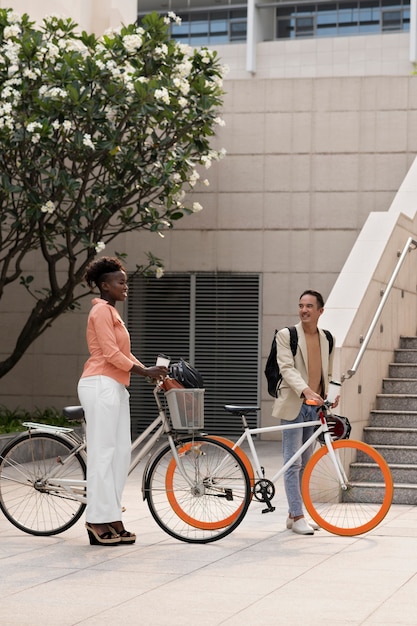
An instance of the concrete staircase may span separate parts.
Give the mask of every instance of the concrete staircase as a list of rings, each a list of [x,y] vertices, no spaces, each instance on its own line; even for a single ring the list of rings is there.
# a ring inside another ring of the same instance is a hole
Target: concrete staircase
[[[389,464],[394,480],[394,497],[393,502],[397,504],[417,504],[417,337],[409,337],[401,336],[400,341],[400,348],[394,351],[394,362],[389,365],[389,377],[383,380],[383,392],[377,396],[376,410],[371,412],[369,426],[364,429],[364,441],[370,444],[382,454]]]

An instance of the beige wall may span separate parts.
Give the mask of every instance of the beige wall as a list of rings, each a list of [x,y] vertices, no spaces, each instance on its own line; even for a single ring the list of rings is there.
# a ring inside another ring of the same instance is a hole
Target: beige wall
[[[387,51],[382,52],[380,36],[376,36],[374,48],[370,37],[344,38],[343,42],[327,40],[327,47],[355,47],[360,39],[377,65],[367,64],[361,75],[351,75],[350,62],[341,62],[339,56],[316,56],[315,72],[307,76],[302,42],[263,44],[258,48],[258,75],[248,75],[244,70],[244,45],[223,47],[220,52],[231,69],[225,83],[224,128],[220,128],[215,144],[229,152],[224,160],[203,173],[212,184],[194,193],[205,210],[180,221],[164,239],[147,233],[136,233],[119,240],[116,249],[126,248],[132,267],[147,249],[164,259],[167,271],[241,271],[260,272],[263,276],[262,316],[262,358],[266,358],[274,328],[291,323],[296,319],[298,295],[305,288],[319,289],[327,298],[369,214],[388,210],[417,152],[417,84],[407,60],[408,38],[388,35],[394,66]],[[76,401],[76,384],[85,356],[85,312],[68,314],[34,344],[18,366],[0,382],[0,402],[28,407],[59,405]],[[9,346],[12,328],[24,319],[25,299],[15,287],[0,304],[0,330],[7,328]],[[264,388],[262,422],[269,423],[271,404]],[[279,69],[285,51],[286,70]],[[7,352],[2,341],[0,358]]]
[[[11,8],[19,14],[28,13],[31,19],[39,23],[44,17],[52,14],[71,18],[80,26],[80,30],[85,30],[101,34],[110,27],[117,27],[122,23],[128,24],[135,22],[137,15],[136,0],[74,0],[70,2],[63,0],[0,0],[0,8]]]

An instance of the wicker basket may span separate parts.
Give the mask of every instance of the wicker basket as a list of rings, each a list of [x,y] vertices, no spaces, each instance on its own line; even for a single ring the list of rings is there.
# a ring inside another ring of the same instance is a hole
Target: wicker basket
[[[172,425],[175,430],[187,430],[185,431],[201,430],[204,426],[204,389],[170,389],[165,395],[168,405]]]

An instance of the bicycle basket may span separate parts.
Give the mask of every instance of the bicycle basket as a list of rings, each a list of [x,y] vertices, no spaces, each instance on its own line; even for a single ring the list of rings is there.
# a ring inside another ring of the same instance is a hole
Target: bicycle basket
[[[204,389],[171,389],[165,393],[172,425],[175,430],[187,430],[185,431],[201,430],[204,426]]]
[[[327,414],[326,419],[333,442],[334,441],[342,439],[349,439],[351,430],[351,426],[349,421],[347,417],[338,416],[333,414]],[[321,443],[324,443],[324,433],[321,433],[318,438]]]

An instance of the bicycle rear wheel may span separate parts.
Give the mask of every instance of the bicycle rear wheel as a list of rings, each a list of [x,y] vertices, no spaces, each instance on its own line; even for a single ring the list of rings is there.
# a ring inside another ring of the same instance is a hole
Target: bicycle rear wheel
[[[347,490],[342,490],[335,466],[325,445],[313,454],[304,470],[302,480],[302,496],[307,510],[313,519],[324,529],[337,535],[352,536],[370,531],[382,521],[390,508],[393,496],[393,482],[390,470],[385,460],[374,448],[360,441],[348,440],[340,440],[332,443],[337,458],[347,477]]]
[[[178,453],[181,460],[181,468],[177,464],[168,445],[157,456],[150,467],[145,484],[145,493],[151,513],[158,525],[166,532],[177,539],[191,543],[208,543],[224,537],[233,531],[243,520],[251,500],[251,491],[249,478],[245,467],[239,456],[223,443],[206,437],[196,437],[189,441],[181,443],[178,447]]]
[[[86,481],[86,466],[83,458],[79,453],[71,454],[73,446],[69,441],[53,433],[34,432],[25,434],[11,441],[2,452],[0,459],[0,508],[8,520],[19,529],[30,534],[44,536],[57,534],[70,528],[81,517],[86,505],[75,498],[70,488],[77,489],[81,496],[85,496],[85,485],[77,485],[77,481]]]

